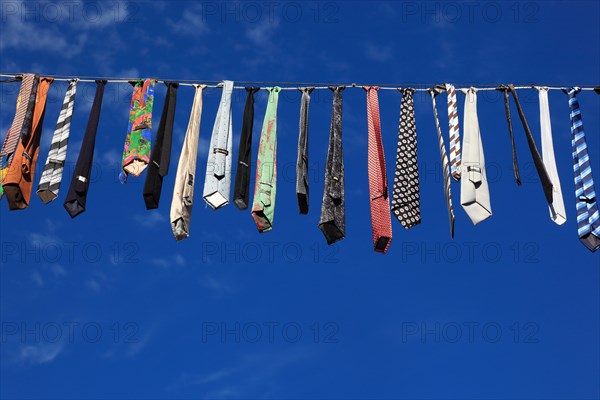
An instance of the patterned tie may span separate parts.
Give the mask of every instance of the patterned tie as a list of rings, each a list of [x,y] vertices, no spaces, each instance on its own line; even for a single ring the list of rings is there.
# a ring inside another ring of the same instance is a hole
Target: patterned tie
[[[119,177],[121,183],[126,183],[128,175],[139,176],[147,166],[150,160],[152,132],[152,114],[155,80],[149,79],[130,82],[134,87],[130,108],[128,131],[125,142],[122,160],[122,171]]]
[[[569,97],[572,151],[575,186],[578,233],[580,240],[590,251],[594,252],[600,248],[600,217],[598,209],[597,201],[587,147],[584,129],[579,105],[576,95],[581,90],[579,87],[563,88],[563,90]]]
[[[450,158],[450,169],[452,177],[456,181],[460,181],[461,177],[461,153],[459,129],[457,101],[455,87],[450,84],[445,84],[444,87],[447,93],[448,115],[449,124]]]
[[[73,79],[69,83],[55,129],[43,172],[37,190],[37,194],[45,205],[58,197],[61,182],[65,163],[71,123],[73,112],[78,79]]]
[[[202,111],[202,94],[207,85],[194,85],[195,93],[191,112],[187,129],[178,164],[170,212],[170,218],[172,231],[176,240],[179,241],[189,237],[194,190],[199,135]]]
[[[251,214],[260,233],[269,232],[272,228],[273,224],[276,195],[276,175],[277,121],[277,110],[279,93],[281,88],[276,86],[271,88],[265,88],[269,93],[268,102],[260,138],[256,171],[256,179],[253,203]]]
[[[368,132],[368,173],[371,211],[372,233],[374,246],[374,250],[382,253],[386,253],[392,241],[392,233],[390,209],[384,150],[381,135],[381,128],[378,98],[378,93],[379,87],[375,86],[362,86],[366,93]]]
[[[548,87],[536,87],[539,93],[540,119],[541,137],[543,161],[550,178],[553,188],[553,203],[548,206],[551,218],[556,224],[561,225],[565,222],[567,218],[563,199],[560,181],[555,160],[552,133],[548,97]]]
[[[417,159],[417,143],[416,126],[413,97],[415,90],[411,88],[403,88],[398,90],[402,93],[402,101],[400,109],[400,114],[396,166],[394,181],[391,210],[404,228],[408,230],[421,222],[420,209],[420,198],[419,175]]]
[[[33,113],[35,105],[37,89],[39,84],[39,76],[35,74],[24,74],[16,103],[16,108],[15,115],[0,152],[0,200],[3,195],[2,183],[8,172],[12,162],[16,148],[22,135],[30,133],[33,117]]]
[[[308,158],[308,114],[310,99],[310,95],[314,88],[298,88],[302,93],[300,113],[299,127],[298,148],[296,168],[296,191],[299,209],[300,214],[308,214],[309,204]]]
[[[324,181],[325,180],[322,205],[319,223],[319,227],[323,233],[329,245],[345,238],[345,211],[344,188],[344,167],[342,137],[342,93],[346,86],[340,86],[334,87],[332,86],[328,88],[333,91],[333,102],[328,152],[327,156]]]
[[[229,203],[231,183],[232,139],[232,121],[231,100],[234,82],[227,80],[223,82],[222,95],[213,128],[207,163],[205,182],[204,186],[203,197],[206,202],[211,208],[216,209],[223,207]]]
[[[158,208],[161,194],[163,179],[167,175],[170,162],[172,142],[172,137],[176,107],[176,97],[179,84],[176,82],[164,82],[167,87],[167,91],[159,125],[156,134],[156,142],[152,150],[150,161],[144,184],[143,195],[147,210]]]
[[[69,215],[74,218],[82,213],[86,210],[87,195],[89,189],[96,135],[100,117],[104,91],[107,81],[105,80],[96,80],[96,90],[84,136],[67,195],[65,199],[64,206]]]
[[[463,158],[462,163],[465,174],[465,178],[461,180],[461,186],[460,191],[461,199],[461,205],[473,223],[477,224],[492,216],[491,202],[485,166],[485,160],[477,113],[477,89],[472,87],[463,90],[466,96],[464,109],[463,136]]]
[[[449,218],[451,238],[454,238],[454,231],[455,217],[452,204],[452,199],[450,183],[450,174],[449,163],[439,121],[435,98],[442,90],[438,87],[428,90],[432,100],[433,111],[436,127],[442,164],[444,183],[444,190],[446,201]]]
[[[47,94],[50,87],[54,80],[53,78],[40,77],[37,91],[32,123],[31,127],[31,131],[26,134],[22,135],[14,154],[13,162],[3,182],[3,190],[6,195],[10,210],[15,210],[27,208],[30,202],[35,170],[39,153],[39,148],[42,132],[42,128],[46,107]]]
[[[252,142],[252,138],[254,119],[254,94],[261,89],[257,87],[245,87],[247,94],[245,104],[238,154],[238,161],[237,165],[233,199],[236,205],[240,210],[244,210],[248,208],[250,177],[250,173]]]

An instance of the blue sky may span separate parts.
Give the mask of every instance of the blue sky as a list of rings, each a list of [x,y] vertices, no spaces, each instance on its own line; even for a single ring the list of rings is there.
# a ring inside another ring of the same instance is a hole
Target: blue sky
[[[77,94],[66,170],[59,199],[46,207],[34,196],[27,211],[11,212],[1,204],[1,298],[0,395],[4,398],[236,398],[594,399],[599,397],[599,253],[592,254],[577,240],[567,97],[559,91],[549,92],[555,152],[568,219],[562,227],[552,223],[514,105],[512,112],[523,186],[515,186],[503,100],[497,91],[479,94],[479,116],[494,215],[475,228],[458,204],[459,186],[455,184],[456,239],[450,241],[435,127],[429,98],[422,93],[415,96],[423,223],[407,232],[393,220],[393,242],[386,256],[372,251],[367,172],[365,92],[357,89],[344,91],[343,130],[346,169],[347,239],[329,248],[318,227],[331,108],[331,92],[313,91],[310,109],[310,215],[298,215],[295,191],[295,167],[300,93],[282,92],[278,113],[278,188],[274,230],[259,235],[248,211],[240,211],[232,204],[216,212],[204,207],[198,182],[189,239],[176,244],[169,227],[169,210],[176,165],[192,105],[193,89],[183,86],[178,93],[172,162],[159,209],[146,212],[142,196],[143,177],[118,184],[119,163],[125,137],[131,88],[125,84],[107,85],[96,145],[94,172],[86,212],[72,221],[62,205],[83,135],[95,85],[81,83]],[[599,3],[591,1],[553,2],[273,2],[269,3],[97,2],[54,3],[1,2],[0,71],[67,75],[338,83],[519,83],[596,85],[600,82]],[[600,96],[586,91],[579,96],[595,176],[600,186]],[[388,172],[394,167],[400,94],[383,90],[379,95],[383,136]],[[210,134],[221,94],[215,89],[205,92],[197,175],[204,174]],[[45,159],[67,83],[55,82],[49,96],[39,160]],[[3,137],[11,123],[18,84],[1,84],[0,129]],[[539,144],[539,111],[536,91],[518,92],[531,128]],[[237,153],[245,93],[237,92],[233,99],[234,158]],[[267,102],[265,91],[256,96],[253,159]],[[155,114],[157,123],[165,94],[164,85],[156,86]],[[459,117],[462,122],[463,96],[459,95]]]

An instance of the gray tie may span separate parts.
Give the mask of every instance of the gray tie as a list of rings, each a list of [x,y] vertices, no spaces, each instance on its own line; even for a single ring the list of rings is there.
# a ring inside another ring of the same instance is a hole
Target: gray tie
[[[222,95],[214,125],[209,150],[203,196],[207,204],[214,209],[222,207],[229,203],[231,180],[232,130],[232,122],[231,99],[233,88],[233,81],[223,81]]]

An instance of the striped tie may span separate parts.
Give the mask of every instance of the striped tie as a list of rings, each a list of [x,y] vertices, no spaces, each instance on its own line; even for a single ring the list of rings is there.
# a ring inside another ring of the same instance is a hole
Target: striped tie
[[[16,104],[16,108],[15,115],[0,152],[0,199],[3,195],[3,190],[1,185],[8,172],[14,157],[14,153],[16,149],[20,139],[23,134],[29,134],[31,128],[33,117],[33,112],[36,100],[37,89],[39,82],[38,75],[34,74],[24,74],[22,78],[22,82]]]
[[[428,90],[432,100],[433,110],[438,138],[444,178],[444,189],[450,224],[450,229],[451,237],[454,238],[454,229],[455,217],[452,204],[452,200],[450,184],[450,175],[449,164],[444,141],[442,134],[438,116],[435,98],[440,92],[440,88],[436,86],[436,88]]]
[[[50,148],[42,175],[38,186],[37,193],[41,200],[46,204],[57,198],[61,182],[66,156],[71,123],[78,79],[74,79],[70,81],[64,100],[55,129]]]
[[[461,153],[459,129],[457,101],[455,87],[450,84],[445,84],[444,86],[447,93],[448,115],[449,124],[450,156],[450,169],[452,177],[455,181],[459,181],[461,178]]]
[[[577,215],[578,235],[581,241],[592,253],[600,248],[600,219],[594,186],[582,119],[578,101],[576,95],[581,89],[577,86],[562,90],[569,96],[570,118],[571,123],[573,168],[577,202],[576,205]]]

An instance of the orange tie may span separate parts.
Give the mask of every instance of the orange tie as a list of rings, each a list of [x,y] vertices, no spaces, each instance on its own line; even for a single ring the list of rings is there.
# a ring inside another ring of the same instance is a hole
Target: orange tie
[[[369,188],[371,203],[371,214],[373,241],[375,251],[385,253],[389,247],[392,239],[391,218],[384,152],[381,135],[380,117],[378,101],[378,93],[379,87],[375,86],[364,86],[363,88],[367,93],[368,146],[368,166]]]

